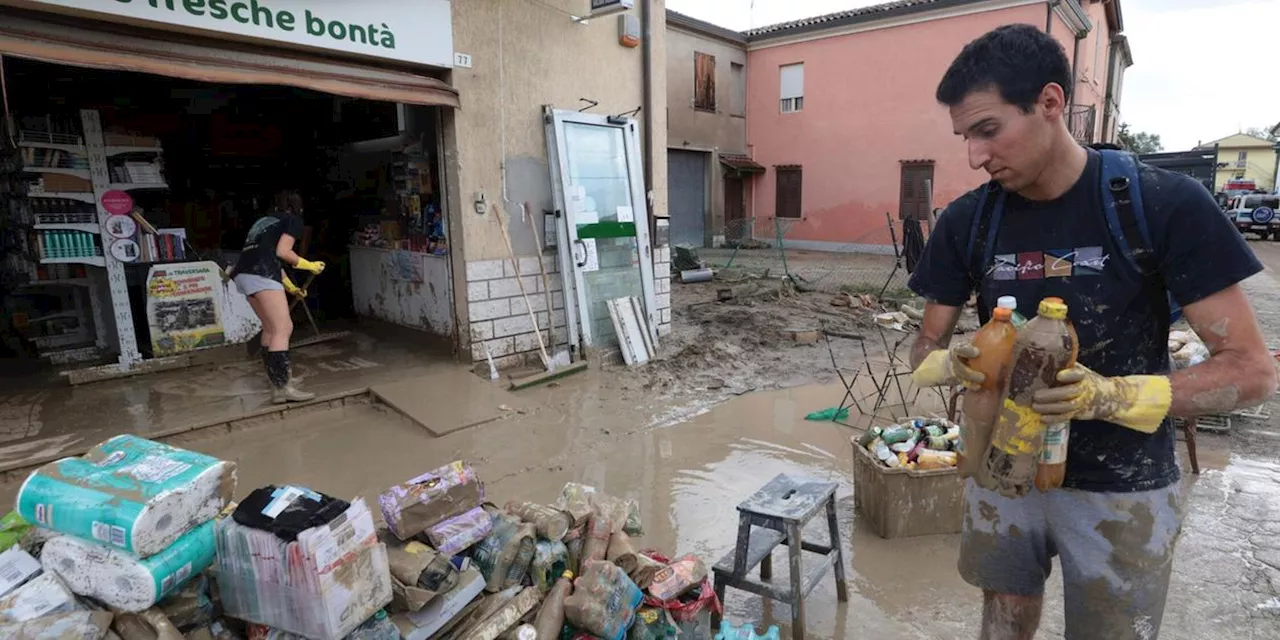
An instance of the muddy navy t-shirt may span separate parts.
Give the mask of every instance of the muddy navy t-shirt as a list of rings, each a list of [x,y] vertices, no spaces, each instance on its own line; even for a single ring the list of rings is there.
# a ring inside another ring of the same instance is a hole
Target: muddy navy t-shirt
[[[1079,361],[1101,375],[1164,374],[1171,370],[1166,341],[1170,323],[1159,302],[1167,290],[1181,306],[1187,306],[1261,271],[1261,265],[1203,185],[1186,176],[1148,167],[1140,175],[1143,205],[1164,290],[1144,280],[1120,253],[1108,228],[1101,204],[1100,154],[1091,150],[1084,175],[1066,194],[1052,201],[1032,201],[1010,193],[981,286],[983,301],[993,304],[999,295],[1016,295],[1020,313],[1032,318],[1042,297],[1057,296],[1065,301],[1080,341]],[[1172,422],[1168,420],[1151,436],[1101,421],[1073,421],[1070,437],[1065,487],[1093,491],[1142,491],[1165,487],[1178,479]],[[978,189],[953,202],[940,217],[909,284],[918,295],[943,305],[963,306],[970,297],[968,246],[972,225],[981,197]],[[985,322],[991,309],[979,309],[980,318]]]

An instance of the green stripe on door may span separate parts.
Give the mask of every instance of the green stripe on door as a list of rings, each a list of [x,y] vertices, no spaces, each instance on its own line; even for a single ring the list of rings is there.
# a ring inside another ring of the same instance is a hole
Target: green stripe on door
[[[595,223],[577,225],[577,234],[580,239],[595,238],[595,239],[614,238],[637,237],[635,222],[602,221]]]

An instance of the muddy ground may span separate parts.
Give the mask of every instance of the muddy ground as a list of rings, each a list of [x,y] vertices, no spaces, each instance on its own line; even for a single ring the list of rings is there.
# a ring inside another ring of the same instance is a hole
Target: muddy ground
[[[641,545],[677,554],[697,553],[711,563],[733,547],[737,517],[734,506],[778,472],[812,476],[836,483],[840,532],[850,589],[849,603],[838,604],[830,578],[807,598],[809,638],[964,639],[977,637],[981,594],[961,581],[955,569],[958,535],[942,535],[900,540],[879,539],[865,515],[854,510],[850,439],[858,430],[836,424],[804,421],[804,414],[837,404],[845,390],[835,382],[825,342],[798,344],[791,334],[821,327],[864,336],[874,359],[881,338],[871,319],[882,308],[830,304],[837,292],[777,290],[777,279],[766,278],[672,287],[677,330],[663,342],[664,358],[638,370],[609,365],[519,394],[521,402],[501,420],[435,438],[421,426],[377,405],[351,404],[336,410],[320,408],[224,430],[208,429],[177,437],[175,443],[236,461],[240,469],[239,496],[267,483],[302,483],[335,495],[370,497],[388,485],[461,457],[474,461],[492,500],[551,501],[565,481],[585,482],[640,501],[646,531]],[[1228,434],[1199,434],[1200,475],[1191,475],[1180,443],[1188,511],[1178,547],[1162,639],[1280,640],[1280,405],[1270,404],[1267,419],[1235,420]],[[1280,344],[1280,244],[1260,243],[1254,247],[1272,269],[1245,284],[1269,338]],[[731,590],[725,604],[730,620],[780,624],[788,637],[789,608]],[[1040,639],[1062,638],[1064,624],[1058,566],[1048,584]],[[832,340],[838,363],[856,366],[863,358],[857,340]],[[715,302],[717,289],[754,284],[725,302]],[[785,584],[785,557],[775,552],[775,577]],[[821,523],[814,522],[805,535],[825,541]],[[888,332],[890,347],[908,334]],[[13,487],[0,487],[0,498],[12,496]],[[840,257],[825,257],[840,268]]]
[[[769,390],[837,380],[831,354],[848,375],[869,357],[883,361],[890,352],[905,360],[910,347],[911,321],[900,329],[879,327],[874,320],[878,314],[900,311],[903,306],[921,310],[923,302],[905,289],[906,271],[893,271],[893,257],[788,251],[786,266],[774,250],[733,252],[707,250],[700,255],[703,262],[717,266],[714,282],[687,284],[672,279],[673,333],[664,340],[658,361],[635,373],[644,388],[669,397],[700,395],[716,400],[756,390]],[[976,330],[976,316],[968,312],[961,322],[960,331]],[[884,291],[883,302],[876,301]]]

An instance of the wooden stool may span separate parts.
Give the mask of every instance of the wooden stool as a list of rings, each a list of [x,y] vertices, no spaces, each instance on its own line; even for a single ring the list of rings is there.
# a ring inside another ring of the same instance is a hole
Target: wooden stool
[[[731,587],[789,604],[792,611],[793,639],[802,640],[805,635],[805,598],[833,566],[838,600],[844,602],[848,598],[835,506],[836,484],[807,478],[797,478],[783,474],[776,477],[738,506],[740,521],[735,549],[713,566],[716,596],[723,602],[726,588]],[[790,583],[787,589],[762,582],[772,579],[771,551],[780,544],[786,544],[789,554]],[[829,530],[829,547],[803,541],[801,535],[804,525],[825,508]],[[806,574],[802,569],[802,550],[821,556],[821,562]],[[756,565],[760,565],[760,581],[747,575]],[[719,628],[720,616],[713,616],[712,627]],[[753,526],[762,528],[753,532]]]

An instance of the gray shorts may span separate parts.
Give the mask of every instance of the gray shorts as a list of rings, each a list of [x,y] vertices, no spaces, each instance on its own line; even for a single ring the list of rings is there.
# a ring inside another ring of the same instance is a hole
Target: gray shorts
[[[241,292],[246,296],[252,296],[262,291],[271,290],[278,290],[283,291],[283,284],[272,279],[253,274],[239,274],[234,276],[233,280]]]
[[[980,487],[970,478],[965,487],[966,511],[963,528],[959,570],[965,581],[979,588],[1002,594],[1033,596],[1042,594],[1055,556],[1061,556],[1067,640],[1153,640],[1158,637],[1167,593],[1175,544],[1181,528],[1184,498],[1180,483],[1150,491],[1130,493],[1100,493],[1064,489],[1042,492],[1035,490],[1023,498],[1010,499]]]

